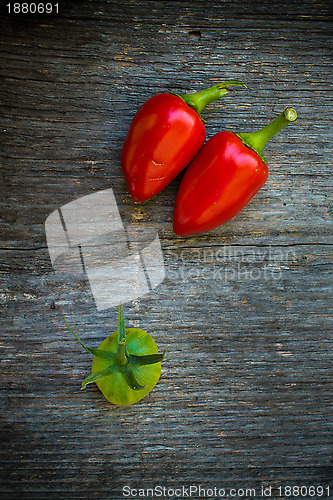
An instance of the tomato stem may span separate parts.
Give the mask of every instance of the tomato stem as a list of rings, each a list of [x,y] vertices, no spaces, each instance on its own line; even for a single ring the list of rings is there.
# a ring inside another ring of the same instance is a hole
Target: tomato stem
[[[266,144],[269,140],[286,126],[297,119],[297,114],[295,110],[290,107],[286,107],[283,112],[270,123],[258,131],[250,133],[243,133],[237,134],[242,140],[244,143],[256,151],[259,155],[259,156],[263,157],[263,149]]]
[[[203,90],[192,94],[175,94],[180,97],[191,107],[197,111],[199,115],[206,105],[226,95],[229,91],[225,87],[232,86],[240,86],[247,87],[244,83],[237,81],[225,81]]]
[[[125,327],[124,314],[122,304],[118,304],[118,342],[117,359],[120,366],[124,366],[127,365],[128,361],[129,361],[126,352],[126,348],[127,344],[126,339],[126,332]]]

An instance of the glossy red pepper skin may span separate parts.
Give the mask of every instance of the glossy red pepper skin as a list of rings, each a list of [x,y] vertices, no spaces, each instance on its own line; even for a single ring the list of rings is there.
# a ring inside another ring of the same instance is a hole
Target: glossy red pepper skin
[[[265,183],[268,177],[268,168],[263,156],[262,150],[268,140],[272,137],[289,123],[297,120],[297,112],[292,108],[286,108],[277,118],[257,132],[236,134],[227,131],[218,133],[210,139],[207,142],[189,166],[182,179],[176,198],[174,213],[173,226],[175,233],[181,236],[188,236],[208,231],[215,228],[231,219],[242,210]]]
[[[268,168],[256,152],[247,146],[233,132],[219,132],[206,142],[204,147],[192,162],[185,173],[178,191],[175,204],[173,225],[175,233],[182,236],[187,236],[211,230],[233,218],[238,212],[242,210],[245,206],[264,184],[268,177]]]
[[[130,193],[134,201],[143,201],[152,197],[164,189],[190,162],[198,152],[206,140],[206,129],[197,111],[187,105],[183,99],[173,94],[163,93],[154,96],[144,103],[134,117],[124,142],[121,154],[121,163]]]

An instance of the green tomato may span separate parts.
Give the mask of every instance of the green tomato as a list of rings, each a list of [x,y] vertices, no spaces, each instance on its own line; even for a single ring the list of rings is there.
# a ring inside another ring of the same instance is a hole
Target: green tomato
[[[154,387],[160,378],[161,372],[161,362],[157,362],[153,364],[132,366],[133,374],[139,385],[144,388],[138,389],[132,389],[129,385],[126,377],[120,370],[98,380],[96,383],[99,388],[107,400],[117,405],[130,405],[135,403],[145,397]],[[155,342],[151,335],[140,329],[132,328],[126,330],[127,354],[139,356],[158,354],[158,350]],[[118,330],[103,341],[99,347],[99,349],[116,354],[118,345]],[[94,355],[92,367],[92,374],[106,369],[109,365],[109,360]]]
[[[93,355],[92,374],[85,379],[82,384],[82,390],[87,384],[95,382],[107,400],[117,405],[130,405],[144,398],[158,382],[161,372],[161,363],[166,352],[159,354],[154,339],[145,331],[135,328],[125,330],[124,316],[121,303],[118,308],[118,330],[105,339],[100,345],[98,349],[88,348],[73,331],[65,320],[66,324],[71,332],[86,350]]]

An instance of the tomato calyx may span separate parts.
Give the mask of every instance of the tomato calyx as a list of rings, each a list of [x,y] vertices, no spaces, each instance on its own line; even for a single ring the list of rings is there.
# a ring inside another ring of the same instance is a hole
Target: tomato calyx
[[[98,348],[91,348],[87,347],[69,325],[65,318],[64,320],[69,330],[80,343],[86,351],[95,356],[103,359],[109,361],[107,368],[97,371],[86,377],[82,383],[81,389],[83,389],[89,384],[97,381],[101,379],[117,373],[121,373],[129,387],[133,390],[139,390],[144,389],[147,385],[141,385],[137,380],[132,369],[133,366],[142,366],[149,365],[161,362],[165,356],[165,351],[162,353],[142,355],[136,355],[129,353],[127,348],[126,333],[124,318],[123,307],[119,303],[118,310],[118,327],[117,352],[108,351]]]

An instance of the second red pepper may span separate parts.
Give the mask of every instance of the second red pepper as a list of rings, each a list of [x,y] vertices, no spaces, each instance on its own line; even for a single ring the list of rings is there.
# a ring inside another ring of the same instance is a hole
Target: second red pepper
[[[269,139],[289,123],[296,120],[298,114],[291,108],[286,108],[275,120],[257,132],[236,134],[227,131],[218,133],[210,139],[207,142],[189,166],[183,177],[177,194],[174,211],[173,227],[176,234],[183,236],[187,236],[211,230],[231,219],[240,212],[265,183],[268,176],[268,168],[262,152],[263,148]]]

